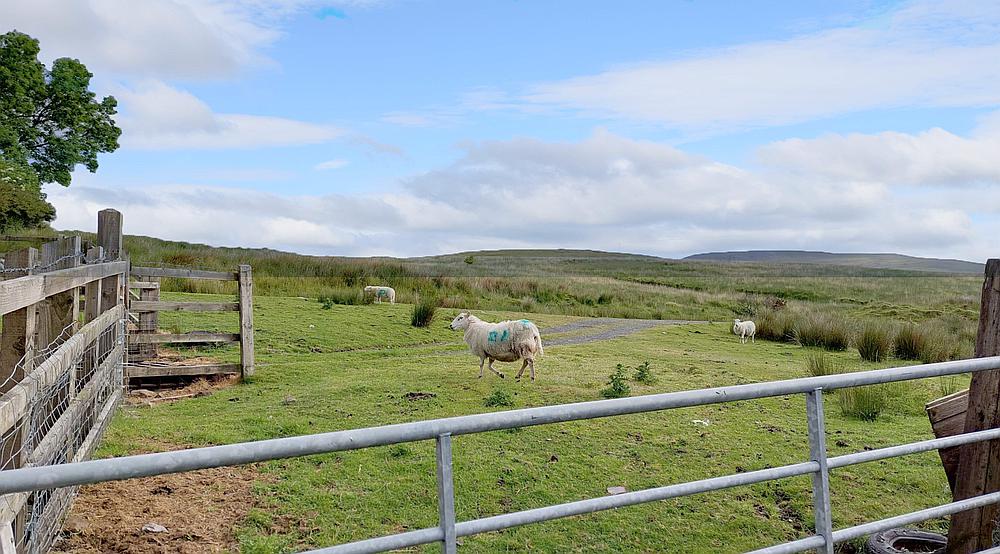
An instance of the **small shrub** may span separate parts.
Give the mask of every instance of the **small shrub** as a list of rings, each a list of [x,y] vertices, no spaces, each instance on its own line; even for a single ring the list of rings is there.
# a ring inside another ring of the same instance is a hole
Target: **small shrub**
[[[869,322],[863,326],[858,335],[857,342],[857,347],[860,357],[864,360],[871,362],[879,362],[885,360],[892,351],[893,343],[891,336],[890,330],[886,324],[874,322]]]
[[[838,390],[838,400],[843,415],[860,419],[866,421],[875,421],[884,410],[888,407],[890,399],[894,395],[890,385],[872,385]]]
[[[808,354],[807,358],[807,368],[808,372],[811,376],[818,377],[836,373],[833,367],[832,361],[828,359],[825,353],[821,352],[816,352]]]
[[[916,360],[921,359],[930,345],[924,332],[912,324],[908,324],[901,327],[898,331],[895,338],[893,351],[896,358],[904,360]]]
[[[464,263],[469,264],[469,265],[474,264],[475,260],[475,256],[471,255],[470,255],[465,258],[464,259]]]
[[[397,444],[389,448],[389,453],[392,458],[399,458],[404,457],[411,454],[411,450],[404,445]]]
[[[484,406],[489,407],[512,407],[515,405],[514,400],[511,394],[505,390],[501,389],[495,389],[489,396],[484,399]]]
[[[436,313],[437,303],[434,299],[426,299],[419,302],[413,306],[411,317],[411,325],[415,327],[428,327],[433,320]]]
[[[616,368],[616,372],[609,376],[608,387],[602,390],[601,393],[605,398],[618,398],[630,396],[631,391],[630,387],[626,381],[626,377],[623,364],[617,364]]]
[[[645,361],[636,367],[633,376],[634,381],[645,384],[652,384],[656,382],[656,378],[652,375],[650,363]]]

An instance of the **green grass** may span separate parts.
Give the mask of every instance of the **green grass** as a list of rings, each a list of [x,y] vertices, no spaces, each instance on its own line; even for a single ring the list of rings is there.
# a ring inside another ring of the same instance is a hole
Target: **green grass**
[[[322,307],[315,299],[255,297],[258,367],[254,381],[205,397],[124,410],[116,417],[99,452],[100,456],[123,455],[150,443],[201,446],[364,427],[508,409],[508,399],[518,408],[602,399],[601,390],[617,363],[631,369],[648,361],[656,370],[656,383],[632,385],[634,395],[802,377],[811,350],[789,343],[760,341],[742,346],[731,334],[729,323],[654,328],[613,341],[569,346],[549,346],[537,365],[538,380],[515,383],[490,375],[478,380],[478,361],[464,352],[461,335],[442,324],[412,328],[408,304]],[[456,510],[463,520],[604,495],[611,485],[633,490],[804,461],[808,452],[804,399],[799,395],[455,437],[454,444]],[[237,531],[244,552],[284,552],[437,525],[433,442],[425,442],[263,463],[271,479],[256,483],[257,507]],[[538,551],[738,552],[804,536],[812,526],[810,484],[808,476],[528,526],[463,539],[463,548],[471,552]],[[949,489],[936,453],[927,453],[832,472],[833,518],[837,528],[947,502]],[[842,413],[836,401],[825,405],[831,456],[933,437],[921,404],[940,395],[940,382],[917,382],[887,404],[873,423]],[[233,314],[164,313],[163,320],[182,329],[236,328]],[[826,352],[826,358],[847,372],[886,366],[862,361],[854,352]],[[574,320],[562,315],[531,314],[542,330]],[[521,312],[482,312],[486,319],[521,318]],[[432,392],[435,396],[413,401],[406,392]],[[448,321],[458,310],[442,307],[439,321]],[[213,350],[217,356],[235,358],[235,348]],[[193,298],[190,294],[166,294],[170,299]],[[289,394],[297,399],[292,405],[281,402]],[[300,520],[311,525],[272,524]],[[436,553],[437,545],[417,550]]]

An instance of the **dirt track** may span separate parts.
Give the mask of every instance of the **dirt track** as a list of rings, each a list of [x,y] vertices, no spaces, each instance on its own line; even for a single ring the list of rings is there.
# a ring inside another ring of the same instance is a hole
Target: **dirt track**
[[[584,344],[608,340],[625,336],[654,327],[665,325],[680,325],[702,323],[708,323],[703,321],[626,319],[612,318],[595,318],[590,320],[584,320],[564,325],[541,329],[543,336],[543,344],[547,346],[554,346]],[[566,333],[594,328],[594,333],[544,339],[544,335]]]

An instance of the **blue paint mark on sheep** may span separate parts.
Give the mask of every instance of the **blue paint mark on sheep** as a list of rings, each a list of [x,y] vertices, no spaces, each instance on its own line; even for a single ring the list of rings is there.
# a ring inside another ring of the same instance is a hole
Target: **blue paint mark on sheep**
[[[487,340],[491,343],[503,342],[507,340],[509,336],[509,331],[505,329],[502,331],[502,335],[498,330],[489,331]]]

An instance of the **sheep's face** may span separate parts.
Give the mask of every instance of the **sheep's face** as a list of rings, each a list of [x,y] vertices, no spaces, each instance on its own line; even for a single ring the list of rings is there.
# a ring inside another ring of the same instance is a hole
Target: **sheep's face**
[[[364,287],[364,293],[370,293],[374,291],[376,287],[372,286],[368,286]]]
[[[468,328],[470,321],[469,319],[470,317],[468,313],[462,312],[450,323],[449,328],[453,330],[463,330]]]

